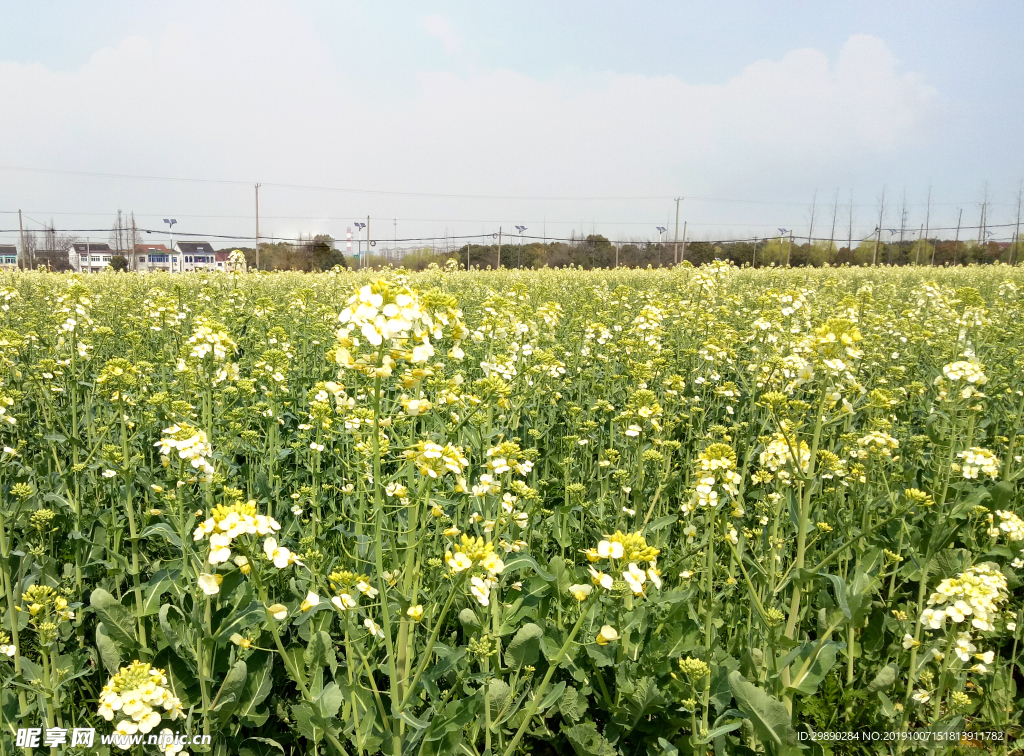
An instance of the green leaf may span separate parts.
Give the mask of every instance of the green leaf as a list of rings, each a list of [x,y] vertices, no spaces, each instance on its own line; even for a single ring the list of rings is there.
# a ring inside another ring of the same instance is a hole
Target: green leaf
[[[1010,508],[1015,492],[1014,484],[1007,481],[998,481],[990,490],[990,494],[992,498],[993,509],[999,509],[1004,510]]]
[[[558,709],[562,716],[567,720],[573,723],[578,723],[582,718],[588,707],[588,701],[586,696],[582,694],[574,687],[567,687],[558,702]]]
[[[147,586],[143,602],[142,611],[142,616],[148,616],[159,613],[160,608],[160,599],[162,595],[173,587],[174,583],[169,579],[162,579]]]
[[[802,647],[789,668],[792,680],[791,688],[807,695],[812,695],[834,665],[840,646],[837,642],[825,642],[816,653],[817,643],[809,642]]]
[[[503,572],[514,572],[527,567],[531,567],[536,574],[545,580],[550,582],[555,580],[555,575],[541,568],[534,558],[528,554],[524,553],[518,553],[505,562],[505,568]]]
[[[658,743],[664,753],[668,756],[678,756],[678,750],[672,743],[661,737],[658,738]]]
[[[168,523],[155,523],[144,530],[139,537],[143,539],[156,535],[161,535],[174,546],[180,549],[182,546],[182,541],[178,533],[174,531]]]
[[[678,521],[678,515],[667,515],[665,516],[659,517],[650,522],[646,529],[646,533],[653,533],[661,530],[674,524]]]
[[[795,756],[800,753],[796,732],[792,724],[791,717],[783,703],[749,682],[737,671],[730,674],[729,679],[733,695],[740,710],[750,719],[757,737],[773,756]]]
[[[137,641],[134,618],[129,610],[123,606],[108,592],[100,587],[92,592],[90,599],[91,605],[105,625],[108,635],[119,643],[127,650],[133,650],[137,645]]]
[[[155,658],[153,664],[158,668],[164,669],[168,680],[168,686],[173,695],[180,699],[185,710],[201,702],[201,692],[198,680],[190,660],[184,659],[177,653],[177,649],[169,647],[162,650]]]
[[[113,640],[108,633],[105,624],[101,622],[96,626],[96,640],[97,650],[104,666],[111,675],[115,675],[122,664],[123,659],[122,650],[118,643]]]
[[[898,669],[897,664],[889,664],[881,669],[872,681],[868,684],[867,689],[868,693],[873,693],[886,690],[894,683],[897,677]]]
[[[284,756],[285,752],[284,747],[276,741],[271,739],[259,737],[251,737],[242,742],[239,748],[239,756]]]
[[[710,701],[714,706],[716,711],[720,713],[724,711],[729,707],[732,697],[729,675],[739,668],[739,661],[733,657],[727,655],[722,664],[715,664],[711,666],[710,675],[710,688],[709,693]]]
[[[525,666],[532,665],[538,660],[540,651],[540,641],[543,635],[542,629],[534,623],[527,623],[521,627],[507,647],[504,658],[505,665],[518,671]]]
[[[559,699],[563,693],[566,687],[566,683],[564,681],[559,683],[550,690],[547,693],[541,701],[536,711],[539,713],[545,711]]]
[[[324,689],[316,699],[316,703],[320,714],[325,720],[337,716],[344,699],[342,692],[335,682],[329,682]]]
[[[238,633],[266,618],[266,610],[260,602],[253,601],[244,609],[236,609],[230,616],[221,623],[213,637],[214,641],[222,644],[227,642],[232,634]]]
[[[719,726],[712,729],[704,736],[694,742],[699,745],[709,743],[717,738],[741,727],[743,722],[741,719],[728,724]]]
[[[489,701],[490,716],[492,727],[504,721],[514,713],[513,706],[515,700],[510,686],[501,679],[492,679],[489,683],[487,692]]]
[[[577,756],[618,756],[619,750],[614,746],[599,733],[594,722],[589,721],[584,723],[567,728],[563,727],[561,732],[569,742]]]
[[[240,720],[246,718],[257,721],[262,715],[257,711],[257,707],[266,699],[272,689],[273,654],[267,652],[257,651],[246,660],[247,672],[244,689],[241,694],[236,712]]]
[[[312,634],[303,656],[305,664],[307,670],[314,670],[329,666],[333,674],[337,667],[337,662],[332,640],[326,632],[321,630]]]
[[[972,560],[971,553],[964,549],[945,549],[936,553],[929,564],[929,576],[939,580],[954,576],[963,571]]]
[[[572,579],[566,561],[560,556],[553,556],[549,562],[548,566],[553,576],[553,580],[556,584],[558,594],[564,594],[568,593],[568,588],[572,583]]]
[[[319,742],[324,738],[325,730],[323,721],[314,707],[308,702],[303,702],[292,707],[292,712],[299,732],[306,738],[315,742]]]
[[[222,719],[228,717],[237,707],[243,693],[247,676],[247,664],[239,659],[229,670],[211,706],[211,710],[220,714]]]
[[[160,626],[165,638],[170,646],[174,648],[187,647],[187,619],[178,607],[172,604],[166,604],[161,607],[158,614]]]
[[[469,633],[479,632],[481,629],[481,624],[476,612],[470,608],[466,608],[460,611],[459,618],[460,622]]]

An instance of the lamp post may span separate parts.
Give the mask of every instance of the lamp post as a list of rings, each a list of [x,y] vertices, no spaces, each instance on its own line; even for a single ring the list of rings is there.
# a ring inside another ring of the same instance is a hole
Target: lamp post
[[[357,249],[356,256],[359,260],[359,264],[356,268],[361,268],[362,266],[363,260],[360,254],[361,247],[357,238]],[[358,231],[362,231],[366,227],[366,223],[358,222],[353,222]],[[367,246],[367,256],[369,252],[368,245]]]
[[[528,227],[517,225],[515,227],[520,234],[521,239],[519,247],[517,267],[521,268],[521,254],[523,243],[523,234]]]
[[[663,237],[667,230],[667,227],[656,226],[659,236],[659,267],[661,267],[661,255],[662,243]]]
[[[782,228],[778,228],[780,235],[780,253],[786,236],[789,232],[789,230]],[[788,254],[787,256],[787,266],[788,264]],[[780,259],[780,264],[782,262]]]
[[[170,269],[172,273],[174,269],[173,227],[177,223],[176,219],[168,219],[166,218],[162,221],[169,226],[170,254]]]

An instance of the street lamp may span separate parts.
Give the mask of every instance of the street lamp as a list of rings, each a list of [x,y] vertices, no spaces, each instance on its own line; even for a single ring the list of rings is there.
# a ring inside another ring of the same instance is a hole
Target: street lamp
[[[360,245],[357,239],[357,248],[356,257],[359,258],[360,265],[357,267],[362,267],[363,260],[360,256]],[[354,224],[359,232],[366,227],[366,224],[361,222],[354,222]],[[367,257],[369,254],[369,249],[367,245]]]
[[[663,235],[667,231],[667,227],[655,226],[659,234],[659,269],[661,266],[661,255]]]
[[[782,241],[790,231],[790,230],[783,228],[777,228],[780,233],[780,255],[781,253]],[[787,258],[787,265],[788,263],[788,256]],[[781,265],[781,259],[780,262]]]
[[[169,266],[172,273],[174,266],[173,263],[174,259],[173,236],[173,226],[177,223],[177,219],[168,219],[166,218],[162,221],[169,226],[170,252],[169,260],[170,264]]]
[[[520,234],[521,239],[520,241],[518,257],[518,262],[517,266],[521,269],[521,254],[523,242],[523,234],[528,227],[517,225],[515,227]]]

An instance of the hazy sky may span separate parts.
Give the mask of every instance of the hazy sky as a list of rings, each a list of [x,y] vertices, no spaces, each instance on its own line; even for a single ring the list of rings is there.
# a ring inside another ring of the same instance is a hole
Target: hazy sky
[[[23,3],[0,0],[0,241],[15,241],[19,207],[30,229],[50,220],[67,229],[108,228],[117,209],[134,212],[140,226],[160,230],[164,216],[178,218],[177,232],[252,235],[254,182],[260,181],[261,237],[322,232],[343,238],[352,222],[370,215],[373,238],[480,235],[525,224],[528,235],[560,237],[596,231],[617,239],[656,238],[659,224],[673,233],[676,195],[691,238],[763,237],[783,227],[807,234],[812,196],[817,192],[816,236],[829,236],[838,189],[837,237],[847,238],[852,192],[854,237],[874,229],[879,194],[887,188],[886,228],[898,228],[904,193],[913,234],[925,220],[925,198],[932,185],[932,226],[976,225],[987,181],[993,225],[1016,221],[1018,185],[1024,173],[1024,4],[1017,2],[557,2],[172,2]],[[191,179],[175,181],[118,178],[114,175]],[[1014,228],[996,228],[997,236],[1008,239]],[[103,231],[78,234],[105,241]]]

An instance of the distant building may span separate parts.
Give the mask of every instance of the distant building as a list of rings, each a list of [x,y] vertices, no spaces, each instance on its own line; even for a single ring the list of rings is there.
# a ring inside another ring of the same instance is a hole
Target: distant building
[[[76,242],[68,248],[68,261],[72,269],[77,272],[90,273],[97,273],[109,268],[111,258],[117,253],[106,243]]]
[[[182,268],[181,257],[177,250],[173,250],[162,244],[138,244],[135,248],[131,269],[141,272],[152,272],[159,271],[175,273],[181,272]]]
[[[17,247],[13,245],[0,245],[0,269],[12,269],[18,267],[18,256]]]
[[[140,272],[158,272],[177,273],[197,271],[226,271],[230,251],[216,252],[208,242],[178,242],[171,248],[161,244],[137,244],[133,252],[112,250],[108,244],[75,242],[68,252],[68,261],[76,272],[96,273],[109,268],[111,257],[122,253],[129,261],[129,270]]]
[[[225,250],[217,251],[207,242],[179,242],[175,245],[182,256],[182,268],[183,272],[210,270],[225,271],[230,252]]]

